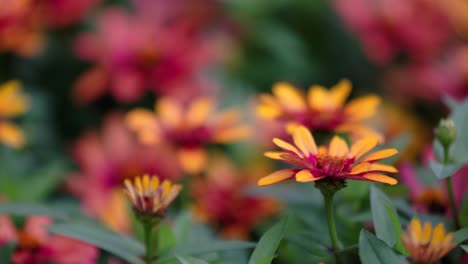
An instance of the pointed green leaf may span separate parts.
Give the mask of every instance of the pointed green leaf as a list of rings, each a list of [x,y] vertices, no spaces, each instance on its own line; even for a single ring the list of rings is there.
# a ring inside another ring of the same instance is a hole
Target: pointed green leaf
[[[4,214],[18,216],[41,215],[49,216],[55,219],[65,220],[70,218],[64,210],[59,210],[53,206],[43,204],[28,202],[0,202],[0,214]]]
[[[448,177],[450,177],[461,168],[464,164],[459,162],[455,163],[447,164],[443,164],[437,161],[433,160],[432,159],[429,163],[431,169],[438,179],[444,179]]]
[[[463,228],[454,232],[454,238],[453,238],[456,244],[459,244],[464,242],[468,240],[468,227],[464,227],[466,228]]]
[[[374,236],[374,235],[363,229],[360,234],[359,239],[359,254],[362,264],[408,264],[408,262],[404,256],[398,254],[383,241]]]
[[[407,253],[401,239],[402,233],[401,225],[396,211],[390,199],[379,189],[373,185],[371,187],[370,198],[373,222],[375,227],[377,237],[385,242],[389,246],[394,248],[401,253],[406,255]]]
[[[248,264],[267,264],[271,263],[271,262],[274,257],[275,253],[286,230],[288,223],[288,218],[284,217],[276,224],[271,228],[262,236],[250,258]]]

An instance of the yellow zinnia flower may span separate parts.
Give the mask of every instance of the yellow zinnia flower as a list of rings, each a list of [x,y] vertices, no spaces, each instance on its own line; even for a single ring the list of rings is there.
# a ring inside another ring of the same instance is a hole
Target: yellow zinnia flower
[[[154,113],[145,109],[135,109],[127,114],[126,121],[129,127],[136,132],[141,142],[148,144],[153,144],[163,139],[177,147],[179,160],[184,170],[190,173],[197,173],[205,166],[206,160],[206,154],[203,147],[209,144],[216,143],[227,143],[236,140],[242,139],[248,137],[248,128],[244,125],[240,124],[240,118],[239,113],[235,110],[227,110],[216,115],[212,114],[215,107],[214,101],[210,98],[204,97],[196,98],[189,105],[184,105],[168,97],[159,100],[156,104]]]
[[[154,216],[163,216],[167,207],[169,206],[178,195],[181,190],[181,186],[178,184],[174,184],[167,180],[161,182],[157,176],[144,175],[143,177],[135,177],[133,183],[130,179],[126,179],[124,183],[125,187],[124,192],[132,203],[136,212],[143,215]]]
[[[412,261],[416,263],[434,263],[440,259],[454,248],[453,235],[452,233],[446,233],[444,226],[441,222],[433,229],[430,222],[425,222],[423,227],[419,219],[413,218],[407,228],[407,232],[402,235],[403,243],[409,253],[409,256]]]
[[[29,107],[29,98],[20,92],[21,87],[20,83],[16,81],[10,81],[0,86],[0,142],[12,147],[16,148],[20,147],[24,145],[25,141],[24,135],[21,129],[12,123],[7,121],[8,119],[13,118],[26,112]]]
[[[267,94],[260,95],[259,102],[256,109],[258,115],[264,119],[285,121],[290,131],[297,125],[303,125],[313,131],[336,132],[349,133],[355,139],[367,136],[372,136],[380,138],[380,134],[364,125],[363,121],[371,117],[376,113],[377,107],[380,103],[380,98],[374,95],[370,95],[358,98],[351,101],[345,105],[345,102],[351,91],[351,83],[347,80],[343,80],[329,90],[322,86],[314,85],[310,87],[307,96],[290,84],[282,82],[276,83],[273,87],[273,95]]]
[[[321,179],[336,180],[361,180],[379,182],[393,185],[397,183],[397,180],[381,173],[393,173],[398,172],[396,168],[392,166],[376,163],[384,158],[391,157],[399,152],[395,149],[385,149],[371,153],[361,159],[361,157],[372,149],[377,145],[378,140],[373,137],[367,137],[356,142],[349,149],[346,142],[341,138],[337,136],[333,137],[328,148],[324,146],[317,147],[314,138],[308,129],[303,126],[299,126],[294,129],[292,133],[294,145],[277,138],[272,141],[285,151],[275,152],[266,152],[265,156],[291,164],[299,168],[297,169],[286,169],[275,172],[265,177],[261,178],[258,182],[260,186],[273,184],[282,181],[294,178],[299,182],[305,182],[316,181]]]

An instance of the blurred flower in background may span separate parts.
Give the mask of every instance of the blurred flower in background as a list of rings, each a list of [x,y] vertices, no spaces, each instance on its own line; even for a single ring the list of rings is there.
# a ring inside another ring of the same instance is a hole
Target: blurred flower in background
[[[133,137],[132,133],[127,129],[121,115],[114,113],[108,116],[104,122],[100,133],[92,132],[86,133],[77,140],[72,151],[74,159],[79,167],[80,171],[71,174],[67,181],[68,189],[80,199],[86,212],[102,221],[114,229],[124,231],[129,231],[130,225],[125,199],[121,193],[121,189],[125,179],[144,174],[157,174],[163,179],[177,179],[181,176],[181,172],[177,165],[177,161],[174,157],[173,151],[162,143],[152,147],[147,147],[138,143]]]
[[[136,0],[133,12],[115,7],[108,8],[100,13],[97,19],[96,29],[92,32],[82,33],[76,40],[75,50],[78,57],[84,60],[92,62],[94,66],[80,76],[74,87],[74,93],[78,102],[85,103],[93,101],[108,91],[119,102],[131,102],[137,100],[148,91],[152,91],[162,95],[169,95],[186,99],[208,92],[215,87],[208,81],[204,71],[220,58],[221,44],[224,35],[207,30],[199,29],[206,27],[203,13],[189,11],[186,17],[184,1],[140,1]],[[206,9],[190,5],[196,11],[202,11]]]
[[[300,125],[305,126],[310,129],[315,133],[324,132],[332,132],[349,133],[353,139],[357,139],[368,136],[381,137],[378,133],[365,125],[364,121],[372,117],[375,113],[380,102],[380,98],[374,95],[357,98],[344,105],[351,91],[351,83],[347,80],[343,80],[329,90],[322,86],[316,85],[311,86],[306,96],[299,90],[287,83],[278,83],[273,86],[273,96],[266,94],[260,95],[257,110],[257,114],[265,119],[282,121],[287,126],[289,131],[292,131],[293,127]]]
[[[174,99],[165,96],[157,101],[155,107],[155,112],[144,109],[135,109],[129,112],[126,117],[126,122],[131,129],[135,132],[142,143],[150,145],[159,142],[165,142],[174,146],[177,150],[177,156],[182,167],[188,173],[198,173],[205,167],[207,156],[204,148],[208,145],[213,144],[223,144],[247,138],[249,134],[249,130],[247,126],[241,123],[240,114],[237,109],[229,109],[218,113],[214,112],[216,103],[214,98],[204,97],[200,97],[192,99],[189,104],[184,104]]]
[[[29,98],[21,92],[21,84],[16,81],[10,81],[0,86],[0,142],[12,147],[18,148],[24,145],[25,141],[24,135],[21,129],[11,122],[9,119],[16,117],[24,113],[28,110],[29,106]]]
[[[53,220],[44,216],[30,216],[25,219],[22,227],[18,228],[8,216],[0,215],[0,246],[10,243],[16,243],[10,263],[17,264],[33,263],[38,264],[52,263],[63,264],[72,264],[70,263],[82,264],[95,263],[98,258],[98,250],[90,245],[84,243],[73,239],[57,235],[47,233],[47,226],[52,224]]]
[[[210,164],[204,177],[197,178],[192,182],[191,191],[194,199],[193,210],[195,217],[204,222],[208,223],[217,229],[223,237],[233,239],[241,239],[245,240],[249,239],[254,227],[262,221],[272,216],[279,211],[279,206],[278,202],[270,198],[253,196],[246,193],[246,188],[252,185],[263,175],[269,170],[270,165],[264,161],[259,159],[254,159],[245,167],[240,169],[228,159],[218,153],[210,159]]]

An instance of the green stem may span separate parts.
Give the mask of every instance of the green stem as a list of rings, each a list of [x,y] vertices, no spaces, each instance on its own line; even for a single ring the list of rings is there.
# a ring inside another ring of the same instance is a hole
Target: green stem
[[[146,253],[145,260],[146,264],[151,264],[152,262],[152,235],[153,225],[149,224],[144,224],[144,237],[146,249]]]
[[[449,203],[453,219],[453,222],[456,229],[459,229],[460,226],[458,220],[458,214],[456,205],[454,197],[451,174],[450,176],[446,178],[446,187],[449,200]],[[449,148],[448,146],[444,146],[444,164],[449,164]]]
[[[333,249],[333,253],[335,257],[336,261],[337,264],[341,264],[342,262],[340,256],[339,257],[340,246],[337,234],[334,216],[334,212],[333,199],[334,193],[323,193],[324,195],[325,207],[328,226],[330,238],[332,242]]]

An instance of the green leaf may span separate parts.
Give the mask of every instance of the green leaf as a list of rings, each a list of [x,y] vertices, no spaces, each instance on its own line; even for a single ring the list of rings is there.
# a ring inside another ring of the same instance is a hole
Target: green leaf
[[[453,238],[456,244],[459,244],[467,240],[468,240],[468,227],[465,227],[461,229],[456,231],[454,234],[454,238]]]
[[[398,251],[403,254],[407,255],[407,252],[403,244],[401,239],[402,233],[401,225],[396,211],[392,203],[388,197],[379,189],[373,185],[371,187],[370,196],[371,208],[373,221],[375,228],[377,237],[385,242],[388,246],[393,247]]]
[[[0,246],[0,259],[1,263],[10,263],[10,262],[12,258],[12,254],[13,254],[16,247],[16,244],[14,243],[6,243]]]
[[[468,253],[468,245],[460,245],[460,246],[465,253]]]
[[[176,256],[193,256],[217,252],[233,250],[240,250],[245,249],[254,248],[256,244],[255,243],[240,241],[227,241],[213,240],[215,241],[210,241],[200,244],[201,243],[195,244],[194,243],[177,245],[168,252],[160,256],[160,258],[154,263],[158,264],[165,263],[176,258]]]
[[[49,206],[47,205],[29,202],[0,202],[0,214],[5,214],[17,216],[41,215],[49,216],[55,219],[65,220],[71,217],[65,212],[53,206]]]
[[[288,223],[288,216],[282,218],[279,222],[272,227],[262,236],[250,258],[248,264],[267,264],[271,263],[272,259],[274,258],[275,252],[278,247],[283,236],[286,230]]]
[[[157,245],[156,251],[159,255],[169,250],[176,245],[176,240],[173,232],[169,225],[165,223],[161,223],[158,228],[156,232],[157,232],[157,241],[156,245]]]
[[[315,256],[319,258],[326,258],[330,257],[330,254],[327,247],[314,239],[312,237],[300,234],[296,234],[294,235],[290,235],[284,238],[288,241],[292,243],[301,248],[312,255]]]
[[[48,229],[50,232],[73,238],[91,244],[127,261],[138,264],[143,264],[143,262],[140,258],[145,252],[144,246],[139,242],[130,237],[117,233],[95,223],[86,222],[77,222],[63,223],[51,225]]]
[[[179,260],[181,264],[209,264],[209,263],[201,259],[195,258],[188,256],[183,257],[181,256],[176,256],[178,260]]]
[[[359,240],[359,254],[362,264],[407,264],[408,262],[404,256],[398,254],[383,241],[379,239],[369,232],[363,229],[360,233]]]
[[[434,160],[430,160],[429,164],[432,171],[436,176],[439,179],[444,179],[448,177],[450,177],[462,167],[465,164],[460,162],[448,164],[443,164],[439,162]]]
[[[20,195],[21,200],[30,201],[35,201],[43,199],[62,181],[65,176],[67,176],[66,172],[66,168],[63,162],[57,161],[40,170],[36,173],[30,177],[26,177],[20,182],[22,189]]]

